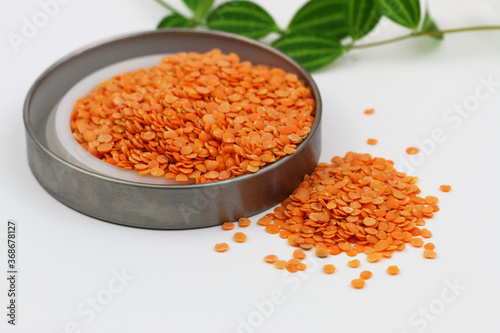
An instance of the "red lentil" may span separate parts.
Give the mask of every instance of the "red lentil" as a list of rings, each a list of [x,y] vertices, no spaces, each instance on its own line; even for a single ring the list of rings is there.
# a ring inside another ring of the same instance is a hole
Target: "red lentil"
[[[395,265],[391,266],[390,265],[387,269],[387,272],[392,275],[397,275],[400,271],[399,267]]]
[[[410,155],[413,155],[418,153],[421,151],[418,148],[414,147],[409,147],[406,149],[406,153]]]
[[[295,258],[299,259],[303,259],[307,256],[306,255],[303,250],[299,249],[295,250],[294,249],[293,256]]]
[[[367,255],[367,260],[372,263],[377,262],[381,259],[382,259],[382,255],[379,253],[371,253]]]
[[[224,252],[228,250],[229,246],[227,243],[217,243],[214,248],[216,250],[214,251],[220,252]]]
[[[243,218],[240,218],[238,222],[239,222],[239,226],[242,227],[246,227],[250,225],[251,224],[251,220],[247,218],[241,217]]]
[[[336,269],[336,267],[334,265],[330,264],[325,264],[323,267],[323,268],[325,272],[325,273],[330,274],[334,273]]]
[[[241,232],[236,232],[233,236],[233,238],[236,242],[241,243],[245,242],[247,238],[247,235]]]
[[[424,242],[422,238],[412,238],[410,242],[414,247],[422,247],[424,244]]]
[[[306,264],[301,262],[302,263],[297,264],[297,269],[303,271],[307,268],[307,265]]]
[[[444,192],[448,192],[452,189],[450,185],[441,185],[440,188],[440,190]]]
[[[276,260],[274,263],[275,268],[280,269],[284,269],[288,264],[288,262],[284,260]]]
[[[365,285],[365,280],[361,278],[357,278],[359,279],[353,279],[351,282],[352,286],[357,289],[362,289]]]
[[[434,259],[437,255],[437,253],[435,251],[426,249],[424,251],[424,257],[428,259]]]
[[[350,261],[349,260],[348,264],[350,267],[355,268],[359,267],[360,263],[361,262],[357,259],[355,259]]]
[[[223,222],[222,228],[225,230],[230,230],[234,229],[235,226],[234,223],[230,222],[225,222],[224,224]]]
[[[367,280],[371,278],[372,276],[372,272],[370,271],[365,270],[360,273],[360,278],[364,280]]]
[[[424,248],[427,250],[434,250],[435,246],[433,243],[428,243],[426,244],[425,244]]]
[[[271,255],[267,255],[264,257],[264,261],[268,263],[273,263],[279,258],[276,255],[272,254]]]

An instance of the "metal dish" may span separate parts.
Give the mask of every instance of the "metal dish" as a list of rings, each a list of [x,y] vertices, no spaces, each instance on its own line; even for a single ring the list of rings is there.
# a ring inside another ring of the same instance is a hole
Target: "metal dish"
[[[304,175],[312,172],[319,158],[321,146],[320,126],[322,111],[321,100],[318,89],[310,75],[293,60],[275,49],[253,40],[225,33],[187,29],[170,29],[135,34],[117,38],[82,49],[60,60],[41,75],[33,85],[25,99],[24,112],[29,166],[37,180],[48,193],[64,204],[82,213],[101,220],[134,227],[158,229],[184,229],[211,226],[258,213],[275,205],[288,196],[302,180]],[[161,185],[127,181],[96,173],[75,164],[53,151],[48,142],[47,125],[51,113],[68,89],[90,73],[112,64],[129,59],[148,55],[174,53],[185,51],[205,52],[218,47],[223,53],[235,52],[244,60],[279,67],[286,71],[295,73],[311,87],[317,103],[316,119],[309,135],[297,148],[296,152],[262,169],[256,173],[207,184],[171,185]]]

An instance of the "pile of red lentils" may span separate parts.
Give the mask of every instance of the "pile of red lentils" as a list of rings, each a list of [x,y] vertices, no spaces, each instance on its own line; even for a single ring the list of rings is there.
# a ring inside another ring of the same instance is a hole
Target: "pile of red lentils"
[[[416,185],[417,178],[395,170],[393,162],[383,158],[349,152],[343,157],[336,156],[328,163],[319,163],[312,175],[306,175],[300,186],[272,212],[258,219],[258,224],[263,225],[268,233],[277,234],[291,245],[297,248],[293,253],[293,258],[288,260],[279,259],[276,255],[267,255],[264,260],[279,269],[285,269],[292,273],[308,268],[301,260],[306,256],[304,250],[314,251],[317,257],[324,258],[344,252],[351,258],[364,253],[367,261],[373,263],[392,256],[395,251],[402,251],[408,243],[417,248],[423,247],[423,256],[428,259],[434,259],[437,255],[434,244],[426,241],[433,235],[425,226],[427,219],[432,217],[439,210],[437,197],[433,196],[420,197],[420,188]],[[350,281],[354,288],[363,288],[366,282],[373,274],[369,271],[362,271],[359,278]],[[325,273],[332,274],[337,268],[331,264],[326,264],[323,268]],[[399,273],[399,268],[394,265],[387,268],[388,274],[395,275]],[[359,259],[353,259],[347,264],[354,269],[360,265]],[[451,190],[450,185],[441,185],[440,189],[445,193]],[[227,251],[228,246],[223,249],[215,247],[220,252]]]
[[[243,61],[235,53],[225,54],[215,49],[206,53],[181,53],[165,57],[157,66],[132,73],[122,74],[102,83],[86,97],[78,100],[71,116],[71,129],[76,140],[91,154],[108,163],[146,175],[151,175],[184,182],[190,180],[203,183],[231,178],[248,173],[254,173],[263,167],[295,152],[297,146],[309,133],[314,122],[315,104],[311,90],[295,74],[279,69]]]

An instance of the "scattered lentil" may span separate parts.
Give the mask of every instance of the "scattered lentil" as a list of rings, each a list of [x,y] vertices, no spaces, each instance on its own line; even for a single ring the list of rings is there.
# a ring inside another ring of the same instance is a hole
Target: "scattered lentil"
[[[418,148],[414,147],[409,147],[406,149],[406,153],[410,155],[413,155],[418,153],[421,151]]]
[[[424,257],[428,259],[434,259],[437,255],[437,253],[435,251],[426,249],[424,251]]]
[[[238,222],[239,222],[239,226],[242,227],[247,227],[251,224],[251,220],[247,218],[241,217],[243,218],[240,218]]]
[[[328,257],[329,253],[328,249],[324,247],[317,247],[315,251],[315,254],[320,258],[324,258]]]
[[[367,255],[367,260],[372,263],[380,261],[381,258],[382,260],[382,255],[379,253],[371,253]]]
[[[352,286],[357,289],[362,289],[365,285],[365,280],[361,278],[356,278],[358,279],[353,279],[351,282]]]
[[[235,226],[234,223],[230,222],[225,222],[224,224],[223,222],[222,228],[225,230],[230,230],[234,229]]]
[[[390,265],[387,269],[387,272],[392,275],[397,275],[400,271],[399,267],[395,265],[391,266]]]
[[[348,264],[350,267],[355,268],[359,267],[360,264],[360,260],[356,259],[349,261]]]
[[[214,246],[215,251],[220,252],[224,252],[228,250],[229,246],[227,243],[219,243],[215,244],[215,248]]]
[[[331,274],[335,272],[336,268],[334,265],[330,264],[326,264],[323,266],[323,270],[328,274]]]
[[[441,185],[440,188],[441,191],[445,192],[449,192],[451,190],[451,186],[449,185]]]
[[[370,108],[372,109],[368,109],[364,110],[364,114],[366,115],[370,115],[374,113],[375,112],[374,108]]]
[[[264,257],[264,261],[268,263],[273,263],[279,258],[276,255],[272,254],[271,255],[267,255]]]
[[[360,272],[360,278],[364,280],[367,280],[371,278],[372,276],[372,272],[367,270]]]
[[[288,262],[284,260],[276,260],[274,263],[275,268],[280,269],[284,269],[288,264]]]
[[[433,243],[428,243],[426,244],[425,244],[424,248],[427,250],[434,250],[435,246]]]
[[[247,235],[241,232],[236,232],[233,236],[233,238],[236,242],[241,243],[246,241],[247,237]]]
[[[376,145],[378,142],[378,140],[373,138],[369,138],[368,140],[367,138],[367,144],[372,145]]]
[[[303,259],[307,256],[306,255],[303,250],[299,249],[295,249],[293,253],[293,257],[299,259]]]
[[[306,264],[301,262],[302,263],[297,264],[297,269],[301,271],[304,271],[307,267],[307,265]]]
[[[421,231],[421,236],[425,238],[429,238],[433,235],[432,234],[428,229],[424,228],[422,228]]]
[[[424,244],[424,242],[422,238],[412,238],[410,242],[414,247],[422,247]]]

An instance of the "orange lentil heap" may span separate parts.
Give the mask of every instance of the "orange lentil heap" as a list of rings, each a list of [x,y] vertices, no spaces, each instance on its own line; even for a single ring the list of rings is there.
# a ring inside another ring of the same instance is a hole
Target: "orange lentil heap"
[[[181,53],[165,57],[157,66],[132,73],[128,72],[101,83],[97,89],[77,101],[71,116],[71,129],[76,140],[93,155],[104,161],[122,168],[136,171],[142,175],[151,175],[179,181],[195,180],[200,183],[222,180],[248,173],[253,173],[284,156],[294,153],[297,146],[309,133],[314,122],[315,104],[310,88],[306,87],[295,74],[263,65],[254,65],[247,61],[241,61],[236,53],[224,54],[215,49],[204,54],[192,53]]]
[[[305,249],[316,247],[315,254],[320,257],[346,252],[350,257],[360,253],[367,253],[369,262],[375,262],[384,257],[391,257],[394,250],[402,251],[408,242],[418,247],[424,244],[420,236],[427,238],[432,236],[429,230],[419,228],[426,223],[424,218],[431,218],[438,209],[436,197],[430,196],[423,198],[418,196],[420,190],[416,184],[417,179],[395,170],[392,162],[381,158],[373,158],[368,154],[358,154],[350,152],[343,158],[337,156],[332,159],[332,164],[320,163],[312,175],[306,175],[300,186],[271,213],[263,217],[258,224],[274,225],[279,226],[279,237],[287,239],[290,244]],[[435,251],[425,250],[425,258],[435,258]]]

